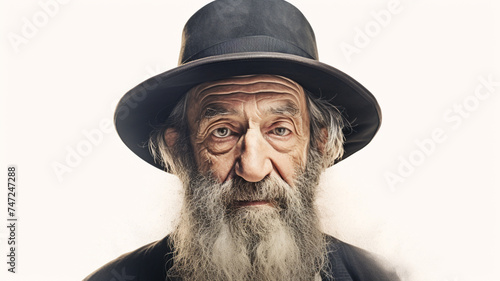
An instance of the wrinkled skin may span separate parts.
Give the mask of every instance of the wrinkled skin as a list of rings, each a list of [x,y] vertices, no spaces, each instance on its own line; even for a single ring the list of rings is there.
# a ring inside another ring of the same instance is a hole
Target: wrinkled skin
[[[200,170],[205,174],[210,173],[222,183],[237,175],[249,182],[259,182],[267,176],[281,178],[292,187],[298,171],[305,169],[309,139],[309,121],[305,94],[301,87],[291,80],[275,76],[265,75],[252,76],[233,78],[201,85],[195,90],[190,92],[188,111],[188,120],[191,133],[191,141],[195,154],[195,160]]]

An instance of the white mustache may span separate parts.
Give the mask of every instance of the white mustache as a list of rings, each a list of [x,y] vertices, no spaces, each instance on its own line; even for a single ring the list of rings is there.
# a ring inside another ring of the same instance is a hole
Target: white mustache
[[[280,205],[287,204],[290,199],[295,193],[294,189],[290,185],[280,178],[271,177],[267,177],[258,182],[248,182],[240,177],[236,177],[222,184],[221,187],[226,198],[226,205],[230,205],[237,201],[270,201],[275,202]]]

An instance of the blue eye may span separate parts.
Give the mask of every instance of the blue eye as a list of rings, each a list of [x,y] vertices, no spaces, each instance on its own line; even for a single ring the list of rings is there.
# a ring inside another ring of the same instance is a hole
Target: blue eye
[[[278,136],[285,136],[291,133],[292,132],[288,129],[283,127],[278,127],[274,129],[273,128],[272,133],[273,133]]]
[[[219,138],[224,138],[230,136],[232,132],[229,128],[225,127],[221,127],[214,130],[212,134],[216,137]]]

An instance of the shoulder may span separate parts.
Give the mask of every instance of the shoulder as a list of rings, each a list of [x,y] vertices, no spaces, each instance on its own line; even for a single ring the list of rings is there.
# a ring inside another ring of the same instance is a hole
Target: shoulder
[[[322,280],[328,280],[333,277],[334,280],[345,281],[396,281],[400,280],[394,269],[389,268],[383,259],[367,251],[339,240],[331,236],[327,236],[328,246],[328,272]]]
[[[168,236],[163,239],[143,246],[131,252],[122,255],[106,264],[89,275],[82,281],[99,281],[122,280],[149,281],[154,280],[165,280],[166,272],[168,265],[171,261],[172,254],[169,237]]]

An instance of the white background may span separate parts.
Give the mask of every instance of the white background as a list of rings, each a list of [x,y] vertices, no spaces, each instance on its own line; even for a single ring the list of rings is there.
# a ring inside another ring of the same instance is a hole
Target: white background
[[[482,77],[500,81],[499,6],[495,1],[400,1],[398,10],[380,30],[376,30],[374,15],[387,8],[389,1],[370,1],[290,0],[304,13],[315,30],[321,60],[344,71],[359,81],[376,96],[383,110],[383,127],[369,146],[326,172],[321,185],[321,196],[318,202],[326,232],[382,255],[405,271],[407,281],[480,281],[500,280],[498,269],[500,262],[499,125],[500,86],[495,86],[488,97],[474,100],[474,92]],[[1,165],[3,184],[0,201],[0,216],[7,225],[6,165],[17,164],[19,181],[17,186],[18,244],[16,274],[7,273],[7,227],[0,227],[0,280],[79,280],[106,262],[123,253],[165,236],[171,230],[179,209],[179,184],[177,179],[148,165],[127,149],[113,130],[98,127],[111,121],[117,100],[128,90],[148,77],[176,67],[182,28],[187,18],[208,1],[62,1],[47,14],[41,4],[51,1],[3,1],[0,8],[1,28]],[[89,143],[84,131],[102,134],[80,160],[69,161],[69,152]],[[441,130],[443,139],[425,155],[416,143],[431,138],[434,130]],[[394,186],[385,179],[389,173],[396,174],[406,160],[412,165]],[[369,40],[363,46],[355,42],[358,30],[371,29]],[[66,164],[71,171],[57,177],[53,163]],[[346,43],[359,49],[357,53],[346,56],[340,47]],[[450,110],[465,102],[468,109],[462,117]],[[36,27],[26,34],[28,24]],[[25,38],[16,45],[11,40]]]

